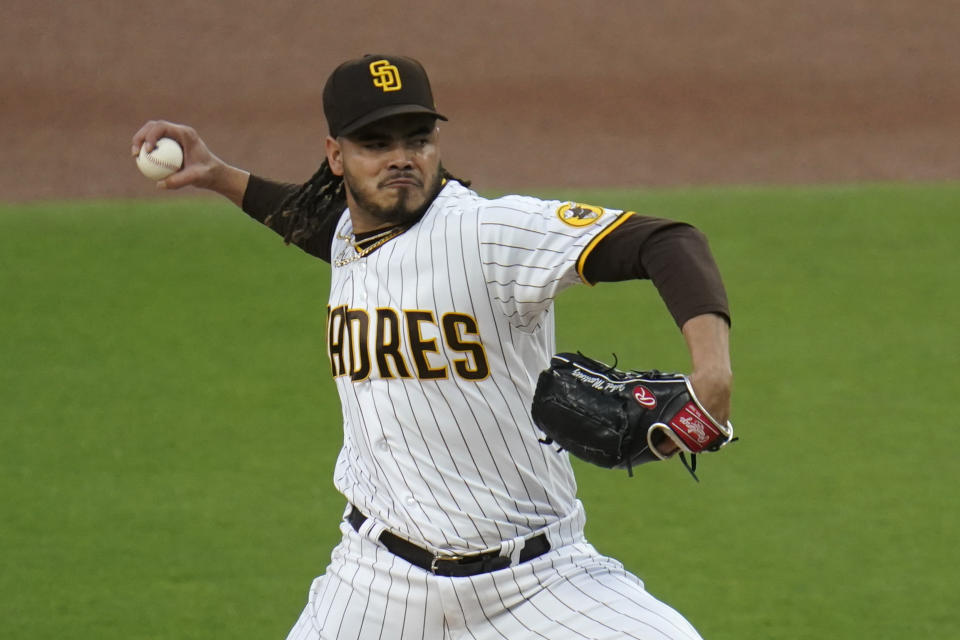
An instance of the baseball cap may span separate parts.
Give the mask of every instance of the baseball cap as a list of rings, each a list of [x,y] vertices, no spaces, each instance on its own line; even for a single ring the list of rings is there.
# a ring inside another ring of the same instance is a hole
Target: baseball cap
[[[331,136],[336,137],[349,134],[375,121],[398,114],[430,114],[442,120],[448,119],[436,111],[428,77],[422,65],[414,59],[404,56],[367,54],[360,58],[344,62],[334,70],[326,82],[323,92],[323,110],[329,126]]]

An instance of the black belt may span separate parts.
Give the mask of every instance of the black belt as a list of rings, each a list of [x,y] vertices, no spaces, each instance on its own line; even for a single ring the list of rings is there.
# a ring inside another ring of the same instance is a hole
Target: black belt
[[[436,556],[432,553],[388,531],[383,531],[378,539],[390,552],[412,564],[436,575],[448,577],[464,577],[486,573],[509,567],[512,559],[499,555],[499,551],[494,551],[458,557]],[[541,533],[525,541],[518,560],[522,563],[540,556],[550,550],[550,544],[546,535]],[[347,520],[357,532],[368,517],[352,505]]]

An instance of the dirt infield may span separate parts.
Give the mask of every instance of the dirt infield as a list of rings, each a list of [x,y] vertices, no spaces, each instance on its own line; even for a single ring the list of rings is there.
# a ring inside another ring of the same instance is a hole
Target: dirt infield
[[[0,33],[4,64],[0,72],[0,201],[85,197],[145,197],[154,192],[129,159],[129,137],[148,118],[164,118],[193,124],[220,156],[257,173],[291,181],[305,180],[319,162],[325,128],[319,103],[323,79],[342,58],[369,52],[403,52],[421,59],[431,73],[440,109],[451,118],[442,128],[446,165],[482,188],[832,182],[958,179],[960,173],[960,12],[953,1],[854,0],[677,2],[540,0],[386,3],[362,0],[347,3],[283,0],[277,2],[168,0],[162,8],[144,1],[63,3],[52,0],[11,0]]]

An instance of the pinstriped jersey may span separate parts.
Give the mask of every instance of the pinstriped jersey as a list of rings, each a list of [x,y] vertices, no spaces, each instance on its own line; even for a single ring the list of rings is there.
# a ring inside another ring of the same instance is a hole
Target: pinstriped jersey
[[[335,486],[355,505],[399,535],[430,549],[464,552],[490,548],[558,521],[579,509],[575,481],[568,457],[538,442],[543,437],[530,418],[530,404],[538,375],[554,352],[554,299],[562,290],[581,281],[584,259],[596,243],[630,214],[580,204],[516,196],[486,200],[455,181],[446,184],[420,220],[370,254],[357,259],[351,241],[350,215],[341,215],[332,244],[332,273],[326,330],[329,360],[343,408],[344,441],[335,469]]]

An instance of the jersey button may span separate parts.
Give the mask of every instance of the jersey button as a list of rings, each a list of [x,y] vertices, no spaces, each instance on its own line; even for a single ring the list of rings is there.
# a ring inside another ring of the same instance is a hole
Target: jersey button
[[[378,450],[385,453],[389,452],[390,448],[389,444],[386,439],[382,439],[377,442],[376,446]]]
[[[408,506],[415,507],[419,504],[418,503],[416,499],[413,495],[409,495],[405,498],[405,502],[406,502]]]

